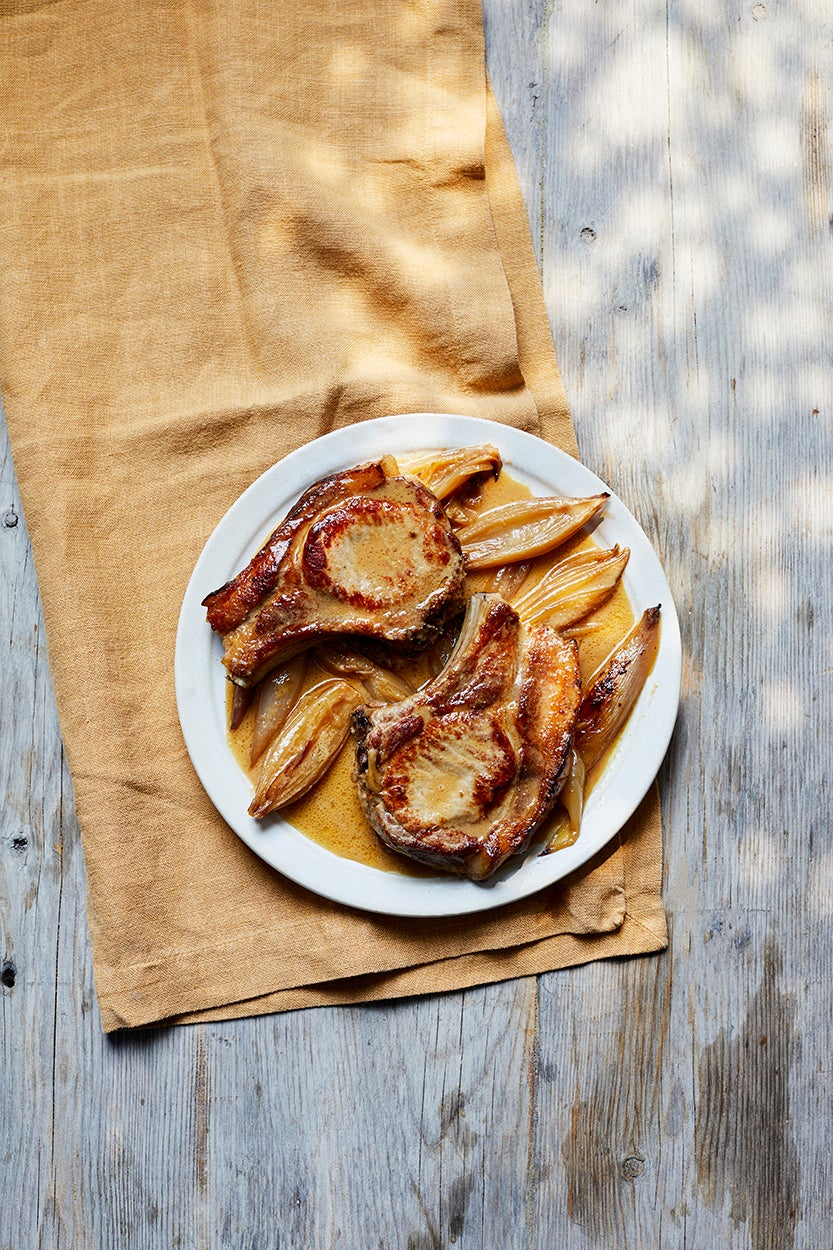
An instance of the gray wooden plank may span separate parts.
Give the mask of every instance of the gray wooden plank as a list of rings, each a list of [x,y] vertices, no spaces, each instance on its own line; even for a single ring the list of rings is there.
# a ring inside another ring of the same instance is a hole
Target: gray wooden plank
[[[588,1246],[673,1244],[657,1238],[674,1197],[657,1193],[676,1179],[659,1152],[664,1047],[670,1012],[669,959],[665,957],[599,965],[541,978],[530,1218],[531,1245]],[[527,24],[528,42],[508,41],[502,42],[492,80],[506,119],[510,142],[525,123],[514,114],[512,87],[528,61],[544,65],[543,113],[533,123],[545,133],[536,145],[527,137],[526,148],[540,152],[536,187],[527,179],[525,202],[538,205],[542,220],[532,228],[543,240],[545,290],[559,358],[584,458],[626,496],[627,484],[612,471],[620,440],[614,423],[593,423],[597,408],[610,408],[607,390],[617,375],[618,357],[606,342],[596,347],[587,318],[594,298],[603,301],[607,317],[627,315],[623,305],[643,302],[641,291],[659,237],[656,213],[640,224],[642,256],[620,268],[622,240],[604,225],[619,192],[610,164],[612,138],[600,110],[591,118],[576,115],[588,97],[604,104],[600,77],[606,46],[624,43],[633,52],[643,37],[642,29],[609,9],[561,6],[540,12],[540,25]],[[663,205],[664,150],[646,151],[640,164],[646,177],[656,180],[657,204]],[[643,112],[665,100],[661,84],[640,97]],[[655,343],[644,361],[638,396],[643,399],[645,376],[656,353]],[[628,165],[622,161],[613,168],[627,185]]]
[[[20,1195],[20,1200],[3,1204],[11,1227],[3,1235],[11,1245],[38,1245],[39,1222],[50,1201],[50,1144],[55,1131],[52,1080],[57,997],[56,956],[65,865],[61,754],[43,653],[43,632],[27,534],[19,503],[4,428],[0,454],[0,489],[2,493],[2,524],[0,528],[0,619],[2,623],[3,713],[0,740],[0,779],[3,801],[0,811],[0,913],[2,928],[0,1007],[2,1014],[3,1080],[0,1084],[0,1151],[4,1194]]]
[[[546,121],[551,77],[543,61],[548,8],[534,0],[485,0],[483,11],[487,71],[502,117],[512,151],[528,217],[537,260],[540,268],[543,260],[544,186],[542,173],[545,157]]]
[[[602,1246],[618,1233],[623,1244],[753,1247],[826,1245],[830,1214],[830,1102],[824,1086],[830,955],[829,788],[831,605],[826,565],[830,556],[831,264],[829,155],[830,17],[818,4],[804,4],[790,16],[768,5],[725,11],[713,5],[643,5],[636,25],[631,7],[564,4],[554,10],[547,31],[551,73],[545,236],[545,287],[582,454],[632,506],[661,552],[679,603],[687,656],[681,717],[666,773],[667,899],[672,921],[672,949],[658,960],[571,974],[571,986],[608,1005],[600,1029],[577,993],[570,995],[571,1028],[589,1044],[557,1069],[568,1094],[551,1095],[559,1130],[576,1115],[539,1227],[549,1245]],[[563,1054],[562,1002],[548,1010],[556,978],[543,978],[540,1056],[546,1070],[548,1036]],[[630,1183],[622,1174],[630,1148],[645,1161]]]
[[[106,1039],[78,1013],[68,1020],[56,1099],[61,1126],[54,1165],[55,1201],[47,1216],[54,1246],[267,1246],[404,1245],[416,1250],[430,1245],[484,1246],[493,1235],[509,1248],[525,1245],[524,1194],[531,1116],[530,1051],[534,1034],[534,982],[517,982],[514,988],[517,1027],[508,1030],[502,996],[485,989],[390,1006],[318,1011]],[[527,1097],[518,1096],[517,1070],[523,1073]],[[83,1045],[83,1067],[69,1056]]]

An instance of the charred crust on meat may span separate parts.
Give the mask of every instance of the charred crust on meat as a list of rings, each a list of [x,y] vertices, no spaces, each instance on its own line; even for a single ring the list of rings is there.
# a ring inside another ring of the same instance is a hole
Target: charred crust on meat
[[[480,881],[492,875],[508,857],[523,852],[560,791],[581,695],[577,648],[545,625],[527,632],[514,610],[497,595],[473,595],[458,642],[443,672],[410,698],[386,708],[367,709],[359,725],[357,781],[362,806],[375,832],[388,847],[424,863]],[[374,768],[362,767],[363,751],[372,749]],[[415,715],[422,722],[418,737],[411,732]]]
[[[375,463],[331,476],[309,488],[250,563],[233,579],[204,599],[209,623],[222,636],[227,674],[239,685],[255,684],[276,664],[306,646],[334,635],[371,638],[407,649],[423,649],[434,642],[450,617],[460,611],[466,567],[459,541],[436,498],[421,484],[397,474],[393,461]]]
[[[415,506],[376,498],[362,497],[348,500],[342,506],[330,510],[312,524],[304,542],[301,559],[304,578],[307,584],[328,593],[352,606],[366,610],[378,610],[395,605],[418,591],[420,583],[434,577],[431,569],[448,567],[451,559],[451,535],[436,524],[420,524]],[[420,563],[388,559],[388,553],[395,554],[398,542],[419,551]],[[362,559],[361,545],[368,550]]]
[[[245,569],[216,590],[208,594],[202,601],[210,626],[222,636],[241,625],[248,615],[275,586],[279,571],[294,537],[310,517],[349,494],[374,489],[385,481],[385,466],[379,461],[357,466],[343,473],[331,474],[311,486],[302,494]]]

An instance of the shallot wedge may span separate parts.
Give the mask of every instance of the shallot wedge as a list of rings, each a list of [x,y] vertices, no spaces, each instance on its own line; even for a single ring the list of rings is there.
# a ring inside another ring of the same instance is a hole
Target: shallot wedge
[[[660,605],[645,610],[641,617],[589,680],[575,726],[574,744],[588,772],[598,763],[629,716],[655,661],[660,637]]]
[[[497,448],[489,444],[439,451],[408,463],[406,471],[420,480],[440,500],[445,500],[473,478],[487,475],[497,479],[502,467],[502,458]]]
[[[242,723],[251,704],[254,693],[253,689],[234,686],[233,690],[231,711],[229,722],[230,729],[234,731],[238,729]]]
[[[453,497],[447,498],[443,503],[445,513],[455,530],[471,523],[477,518],[479,500],[468,498],[466,492],[461,490]]]
[[[485,569],[520,560],[526,560],[553,550],[575,534],[602,509],[610,495],[604,493],[587,498],[538,497],[497,506],[482,513],[472,522],[456,530],[456,535],[462,547],[468,570]]]
[[[550,569],[536,585],[513,601],[513,605],[527,624],[535,624],[544,620],[554,628],[562,630],[573,625],[605,602],[614,591],[621,577],[630,555],[629,549],[616,546],[610,549],[593,548],[577,551]]]
[[[571,751],[569,764],[565,771],[566,777],[563,788],[559,796],[560,812],[558,818],[554,824],[547,844],[540,854],[545,855],[561,849],[572,844],[579,835],[584,808],[586,777],[586,771],[583,761],[574,747]]]
[[[587,777],[593,767],[600,761],[629,716],[655,660],[659,642],[660,606],[646,611],[589,680],[576,720],[571,757],[562,791],[559,796],[561,810],[541,855],[547,855],[570,845],[578,838],[583,814]]]
[[[391,670],[376,663],[368,657],[346,645],[333,644],[317,648],[314,653],[317,662],[332,675],[356,679],[361,682],[371,699],[384,703],[397,702],[413,693],[413,688],[400,676]]]
[[[299,654],[270,672],[257,686],[258,698],[251,748],[250,762],[254,766],[285,723],[300,694],[307,668],[306,654]],[[235,687],[235,692],[245,688]]]
[[[499,594],[508,602],[514,604],[515,599],[525,580],[532,566],[532,561],[517,561],[499,567],[489,572],[483,589]]]
[[[300,797],[322,777],[343,747],[349,733],[352,713],[366,700],[366,693],[351,682],[338,678],[329,678],[311,688],[302,695],[288,719],[284,728],[275,739],[264,757],[254,797],[249,807],[249,814],[258,819]]]

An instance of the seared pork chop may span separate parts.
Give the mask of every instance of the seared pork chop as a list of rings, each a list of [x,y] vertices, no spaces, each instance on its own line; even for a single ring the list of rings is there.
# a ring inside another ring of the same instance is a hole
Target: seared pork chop
[[[429,645],[461,605],[465,568],[463,554],[440,503],[422,483],[399,475],[394,459],[387,457],[323,479],[308,489],[248,565],[234,579],[205,598],[208,623],[224,638],[224,663],[231,680],[241,686],[253,685],[280,660],[335,636],[347,635],[418,648]]]
[[[509,856],[524,851],[559,794],[581,697],[577,647],[545,624],[527,630],[512,607],[497,594],[475,594],[471,598],[457,645],[441,673],[420,690],[397,704],[377,708],[361,707],[353,715],[358,790],[362,806],[372,827],[388,847],[421,862],[477,880],[488,878]]]

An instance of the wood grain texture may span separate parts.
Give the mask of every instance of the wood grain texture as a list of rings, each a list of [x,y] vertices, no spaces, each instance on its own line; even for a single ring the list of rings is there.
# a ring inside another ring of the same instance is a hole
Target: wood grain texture
[[[518,164],[560,363],[584,458],[626,500],[660,550],[680,611],[686,657],[681,718],[661,777],[671,942],[668,952],[413,1002],[314,1011],[106,1039],[98,1026],[84,913],[83,862],[49,680],[34,570],[6,442],[0,443],[0,778],[0,889],[3,1082],[0,1086],[0,1250],[395,1247],[407,1250],[599,1250],[626,1246],[723,1250],[813,1250],[830,1245],[833,1201],[831,737],[833,652],[833,224],[833,11],[821,0],[749,3],[485,0],[488,67]]]

